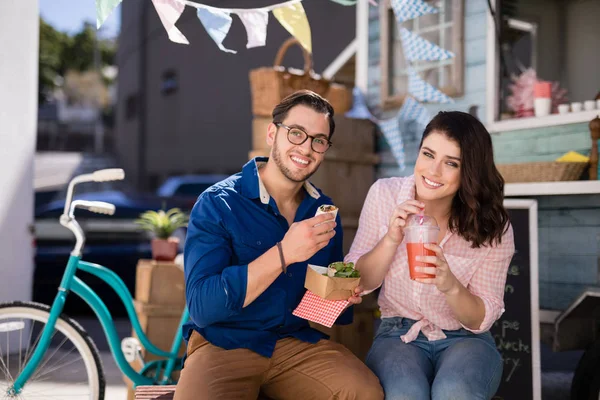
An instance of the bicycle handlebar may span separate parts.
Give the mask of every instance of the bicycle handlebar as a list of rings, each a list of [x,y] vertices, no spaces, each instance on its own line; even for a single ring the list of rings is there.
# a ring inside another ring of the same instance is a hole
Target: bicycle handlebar
[[[73,217],[73,212],[75,208],[80,208],[88,210],[88,211],[100,214],[113,215],[115,211],[115,205],[106,202],[96,201],[91,201],[77,200],[73,201],[71,210],[71,217]]]
[[[110,181],[123,180],[125,176],[124,170],[119,168],[115,168],[111,169],[105,169],[96,171],[92,173],[92,178],[94,182],[103,182]]]

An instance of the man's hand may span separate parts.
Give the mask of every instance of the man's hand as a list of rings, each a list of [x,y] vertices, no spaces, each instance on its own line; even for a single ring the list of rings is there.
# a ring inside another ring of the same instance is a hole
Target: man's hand
[[[281,242],[285,260],[287,264],[306,261],[316,253],[327,245],[336,233],[334,229],[337,225],[331,213],[327,213],[299,222],[293,223]]]

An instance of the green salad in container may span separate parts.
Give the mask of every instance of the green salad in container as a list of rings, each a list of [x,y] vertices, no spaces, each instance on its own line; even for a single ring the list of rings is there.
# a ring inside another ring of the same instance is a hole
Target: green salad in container
[[[342,262],[335,262],[328,265],[327,269],[327,273],[322,274],[331,277],[352,278],[356,278],[360,277],[360,272],[354,268],[354,263],[350,262],[346,263]]]

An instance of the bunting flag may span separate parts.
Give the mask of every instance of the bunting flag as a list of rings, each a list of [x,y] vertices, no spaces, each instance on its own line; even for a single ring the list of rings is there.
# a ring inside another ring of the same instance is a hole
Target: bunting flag
[[[176,43],[185,44],[190,44],[187,39],[175,25],[175,24],[185,9],[185,5],[175,0],[152,0],[153,4],[170,40]]]
[[[390,147],[393,155],[397,162],[400,170],[404,170],[405,166],[405,162],[404,149],[403,142],[400,130],[400,123],[397,115],[389,119],[385,120],[379,122],[379,127]]]
[[[454,57],[454,53],[441,48],[440,47],[412,32],[407,29],[402,27],[400,30],[402,43],[405,59],[412,61],[422,60],[425,61],[437,61],[449,59]]]
[[[96,4],[97,26],[98,30],[101,26],[116,7],[120,4],[122,0],[96,0]]]
[[[305,11],[301,3],[297,2],[298,3],[285,5],[272,10],[273,14],[284,28],[299,41],[302,46],[310,53],[312,53],[312,47],[311,32]]]
[[[330,0],[345,6],[349,6],[356,5],[356,4],[358,0]],[[376,6],[378,5],[376,1],[377,0],[368,0],[369,2],[372,6]]]
[[[367,119],[372,121],[378,124],[378,122],[368,109],[366,100],[363,95],[360,89],[356,85],[353,89],[353,98],[352,109],[345,113],[345,117],[349,118],[360,119]]]
[[[265,46],[266,42],[268,19],[268,10],[256,9],[254,10],[246,10],[237,12],[246,30],[248,39],[246,47],[251,48]]]
[[[225,48],[222,43],[228,33],[232,23],[232,19],[229,13],[221,10],[221,9],[201,7],[197,9],[197,15],[207,32],[222,51],[235,54],[236,51]]]
[[[418,125],[420,130],[423,130],[430,120],[430,116],[427,110],[423,105],[410,96],[407,96],[398,115],[401,120],[407,122],[412,121],[416,121]]]
[[[391,5],[393,9],[397,22],[401,23],[408,20],[413,19],[426,14],[431,14],[438,13],[438,9],[429,5],[425,3],[421,0],[391,0]]]
[[[420,78],[414,69],[409,67],[408,70],[408,92],[416,99],[423,102],[451,103],[455,102],[451,98],[444,94],[434,87]]]

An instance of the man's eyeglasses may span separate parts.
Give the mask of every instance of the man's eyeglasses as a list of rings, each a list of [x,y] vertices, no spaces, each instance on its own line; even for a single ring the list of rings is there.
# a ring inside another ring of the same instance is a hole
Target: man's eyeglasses
[[[287,138],[289,142],[295,145],[302,145],[309,137],[311,140],[311,149],[317,153],[323,154],[332,146],[332,142],[327,139],[323,137],[317,137],[309,135],[301,129],[287,126],[281,123],[275,123],[276,126],[286,129],[288,131]]]

